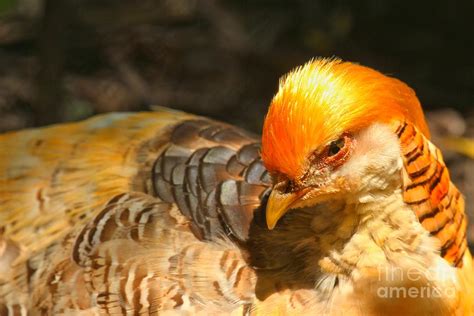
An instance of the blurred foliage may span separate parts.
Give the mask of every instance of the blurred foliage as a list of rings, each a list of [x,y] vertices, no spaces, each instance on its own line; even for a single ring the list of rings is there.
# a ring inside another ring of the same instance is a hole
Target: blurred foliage
[[[453,107],[464,113],[470,112],[474,95],[474,42],[465,31],[473,28],[474,1],[440,2],[413,2],[362,0],[358,1],[298,0],[139,0],[18,0],[5,2],[14,6],[0,20],[0,112],[9,119],[0,119],[0,128],[4,130],[78,119],[98,112],[147,109],[150,104],[158,104],[223,119],[258,131],[267,105],[276,88],[279,76],[314,56],[337,56],[359,62],[400,78],[415,88],[425,108]]]
[[[4,14],[10,10],[15,7],[16,3],[16,0],[0,0],[0,15]]]
[[[448,137],[442,140],[444,140],[444,146],[448,149],[459,153],[471,158],[472,159],[474,159],[474,139],[465,138],[459,137],[460,138],[452,137]]]

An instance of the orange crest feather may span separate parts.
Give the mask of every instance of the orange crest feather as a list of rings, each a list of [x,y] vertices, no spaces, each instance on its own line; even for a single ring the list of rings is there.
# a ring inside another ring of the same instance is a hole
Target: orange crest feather
[[[413,90],[401,81],[384,75],[370,68],[336,59],[315,59],[291,72],[280,81],[279,90],[273,99],[265,119],[262,136],[262,157],[266,167],[272,172],[280,172],[294,179],[300,176],[306,166],[308,156],[314,151],[320,149],[346,132],[355,132],[375,122],[389,123],[394,120],[405,120],[412,123],[429,138],[429,133],[420,104]]]

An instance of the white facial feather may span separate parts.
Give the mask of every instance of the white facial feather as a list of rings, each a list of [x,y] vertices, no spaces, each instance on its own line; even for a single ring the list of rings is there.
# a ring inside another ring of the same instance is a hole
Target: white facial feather
[[[350,159],[338,170],[332,174],[332,178],[345,177],[351,184],[351,188],[355,191],[350,193],[354,198],[359,199],[363,202],[374,197],[374,193],[385,191],[388,187],[400,182],[400,172],[402,165],[399,142],[390,127],[384,124],[373,124],[355,136],[355,147]]]

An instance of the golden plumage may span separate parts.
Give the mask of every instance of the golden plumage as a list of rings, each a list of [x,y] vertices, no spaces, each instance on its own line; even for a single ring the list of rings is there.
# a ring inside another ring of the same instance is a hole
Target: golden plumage
[[[179,112],[127,113],[103,115],[81,122],[1,134],[0,174],[0,315],[42,314],[85,315],[165,314],[194,315],[399,315],[472,315],[474,310],[474,272],[465,237],[466,221],[462,196],[451,181],[440,152],[431,142],[420,105],[413,91],[401,82],[365,67],[336,60],[316,59],[297,69],[283,79],[266,117],[263,132],[262,162],[258,137],[226,124]],[[379,290],[395,287],[442,291],[440,297],[381,297]],[[416,281],[404,278],[414,273],[419,277]]]
[[[265,119],[262,137],[262,157],[268,170],[280,172],[294,178],[300,176],[309,154],[336,139],[346,132],[356,132],[375,122],[389,122],[395,120],[405,120],[414,124],[429,138],[429,131],[424,118],[420,104],[413,90],[401,81],[384,75],[370,68],[336,59],[315,59],[289,73],[281,80],[279,90],[273,99]]]

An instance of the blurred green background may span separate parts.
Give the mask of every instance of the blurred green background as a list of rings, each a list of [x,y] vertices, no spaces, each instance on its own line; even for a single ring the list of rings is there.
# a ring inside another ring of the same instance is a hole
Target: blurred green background
[[[220,119],[259,132],[266,109],[282,74],[316,56],[336,56],[363,64],[399,78],[414,88],[427,111],[435,142],[443,148],[443,136],[474,137],[474,1],[389,1],[367,0],[356,1],[286,0],[161,0],[0,0],[0,132],[81,119],[102,112],[147,110],[154,104],[179,109]],[[466,195],[469,212],[474,212],[474,161],[445,147],[446,157],[454,180]],[[470,226],[469,237],[474,242],[474,226]]]

